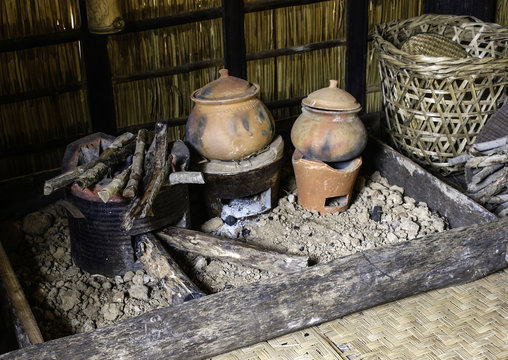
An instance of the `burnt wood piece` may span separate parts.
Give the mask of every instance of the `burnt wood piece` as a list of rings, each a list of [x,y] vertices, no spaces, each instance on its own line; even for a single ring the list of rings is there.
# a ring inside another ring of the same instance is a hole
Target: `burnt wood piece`
[[[114,177],[109,184],[108,184],[102,189],[98,193],[98,195],[105,204],[111,197],[122,190],[127,182],[129,175],[131,171],[131,167],[128,167]]]
[[[24,294],[20,284],[16,276],[1,242],[0,240],[0,277],[13,304],[16,316],[20,321],[22,326],[26,333],[31,344],[36,344],[44,342],[43,338],[34,316]]]
[[[44,185],[44,195],[49,195],[54,191],[69,185],[76,180],[76,178],[83,174],[88,170],[92,168],[99,163],[103,163],[109,167],[122,161],[129,155],[131,154],[134,148],[134,142],[133,144],[134,135],[131,133],[124,133],[115,139],[105,151],[95,160],[81,165],[67,171],[60,175],[46,181]]]
[[[284,276],[265,280],[201,298],[184,304],[155,310],[119,323],[92,331],[54,340],[50,342],[19,350],[0,356],[0,360],[13,359],[29,359],[68,358],[71,353],[74,360],[94,358],[107,359],[193,359],[203,359],[331,320],[374,306],[430,290],[475,280],[508,266],[507,250],[508,240],[508,218],[430,235],[407,242],[372,249]]]
[[[474,199],[481,203],[487,202],[490,197],[498,193],[505,188],[508,182],[508,167],[504,167],[504,168],[495,173],[491,175],[486,179],[487,185],[470,196],[474,198]]]
[[[148,274],[157,279],[166,292],[168,298],[173,305],[180,304],[184,302],[202,297],[206,295],[192,282],[158,240],[151,233],[147,233],[136,236],[136,253],[139,260],[143,265]]]
[[[132,167],[128,182],[124,190],[123,191],[122,196],[128,198],[133,198],[138,193],[139,183],[141,183],[144,166],[145,148],[146,147],[147,131],[146,129],[139,129],[137,137],[135,150],[132,162]]]
[[[143,181],[143,190],[142,194],[134,199],[128,207],[122,217],[122,229],[128,231],[131,229],[136,218],[144,218],[151,214],[152,205],[163,184],[167,179],[172,160],[171,154],[166,158],[168,151],[168,144],[167,140],[168,134],[167,130],[168,126],[167,123],[158,122],[155,129],[156,133],[153,142],[155,142],[155,150],[153,160],[149,163],[153,164],[153,168],[147,168],[145,177]]]
[[[436,211],[447,218],[450,226],[455,228],[485,221],[495,220],[497,217],[459,191],[446,184],[403,155],[376,139],[370,137],[368,145],[363,157],[365,168],[378,169],[382,176],[386,177],[391,184],[403,187],[406,195],[413,197],[418,201],[426,202],[431,210]]]
[[[184,171],[180,171],[178,172],[174,172],[170,173],[169,178],[169,185],[186,184],[203,184],[205,183],[202,172]]]
[[[231,239],[215,236],[192,230],[173,227],[168,227],[155,233],[157,236],[170,246],[182,251],[200,254],[200,255],[219,259],[229,262],[244,265],[271,272],[280,273],[286,273],[299,271],[307,267],[309,258],[305,256],[292,255],[280,253],[263,249],[258,247]]]
[[[74,182],[79,186],[81,190],[83,190],[88,187],[101,181],[108,172],[109,168],[105,163],[99,162],[93,167],[82,174]]]

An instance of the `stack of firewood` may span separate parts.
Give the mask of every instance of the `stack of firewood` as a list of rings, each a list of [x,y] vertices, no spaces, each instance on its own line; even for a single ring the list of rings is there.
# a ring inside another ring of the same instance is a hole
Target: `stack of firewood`
[[[190,156],[188,148],[182,141],[176,141],[170,152],[168,144],[168,123],[158,122],[155,127],[155,135],[150,147],[146,150],[146,144],[149,137],[146,129],[139,130],[137,137],[131,133],[127,132],[119,136],[98,156],[58,176],[47,181],[44,186],[44,194],[48,195],[58,189],[76,183],[82,190],[98,183],[110,174],[114,174],[97,194],[105,204],[116,194],[131,200],[122,218],[122,228],[127,231],[131,229],[135,220],[150,215],[153,202],[164,183],[171,185],[182,183],[204,183],[201,173],[186,172]]]
[[[489,141],[475,144],[469,149],[468,153],[448,161],[456,164],[461,163],[465,163],[465,173],[468,195],[491,211],[499,216],[508,216],[508,135]]]

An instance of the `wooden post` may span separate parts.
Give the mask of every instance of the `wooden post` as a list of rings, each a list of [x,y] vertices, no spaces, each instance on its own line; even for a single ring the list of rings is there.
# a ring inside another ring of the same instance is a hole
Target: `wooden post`
[[[116,134],[117,130],[114,104],[113,87],[111,79],[111,71],[107,47],[107,37],[100,35],[92,34],[83,30],[82,35],[81,43],[86,72],[88,96],[88,100],[93,132],[103,132],[109,134]],[[88,25],[85,0],[79,0],[81,25],[82,29],[87,29]]]
[[[347,12],[346,21],[347,42],[346,49],[346,73],[345,75],[346,89],[350,94],[354,96],[361,105],[364,112],[366,104],[366,68],[367,46],[368,24],[368,0],[348,0],[346,8]]]
[[[222,0],[223,10],[223,17],[222,21],[223,25],[224,57],[225,68],[229,69],[229,74],[241,78],[246,79],[246,49],[244,31],[244,5],[243,1],[233,0]]]

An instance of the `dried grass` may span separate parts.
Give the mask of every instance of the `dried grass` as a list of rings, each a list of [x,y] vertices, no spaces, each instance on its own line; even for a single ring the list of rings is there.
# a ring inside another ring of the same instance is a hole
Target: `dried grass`
[[[62,0],[2,0],[0,3],[0,40],[16,38],[58,32],[79,28],[81,24],[79,10],[78,0],[60,1]]]
[[[503,25],[508,25],[508,0],[497,0],[496,17],[496,22]]]
[[[222,4],[221,0],[152,0],[121,0],[120,2],[122,5],[124,14],[127,21],[132,21],[171,15],[192,11],[205,9],[215,7],[220,7]]]
[[[369,14],[368,21],[369,34],[372,34],[375,26],[388,21],[396,19],[404,19],[422,15],[423,0],[369,0]],[[366,70],[366,80],[367,90],[365,111],[368,113],[381,111],[382,107],[382,97],[380,85],[380,79],[378,67],[378,61],[370,41],[368,47]]]

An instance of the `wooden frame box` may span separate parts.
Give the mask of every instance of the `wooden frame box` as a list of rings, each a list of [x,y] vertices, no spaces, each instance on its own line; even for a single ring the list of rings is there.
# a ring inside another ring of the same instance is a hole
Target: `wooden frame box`
[[[379,170],[390,182],[403,187],[407,195],[427,203],[430,209],[448,218],[451,230],[418,238],[407,242],[371,249],[324,264],[312,266],[305,270],[242,286],[204,297],[179,305],[151,311],[139,316],[89,332],[74,335],[31,346],[2,355],[0,359],[141,359],[203,359],[340,317],[370,307],[433,289],[474,280],[508,266],[508,218],[499,219],[458,191],[442,182],[414,163],[384,144],[372,139],[364,155],[364,169]]]

